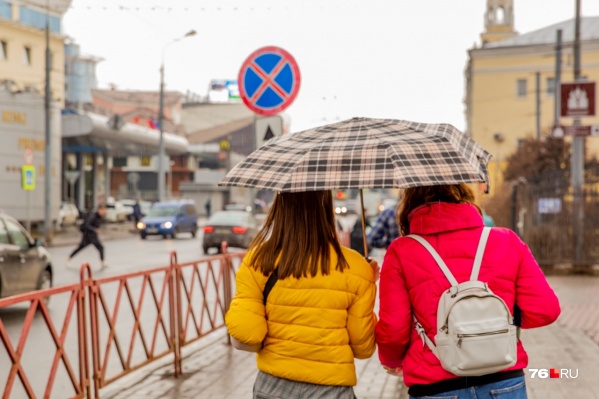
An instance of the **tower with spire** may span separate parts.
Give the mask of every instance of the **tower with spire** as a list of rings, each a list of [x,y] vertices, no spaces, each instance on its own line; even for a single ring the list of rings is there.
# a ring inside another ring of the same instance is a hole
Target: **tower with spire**
[[[485,30],[481,35],[482,46],[484,46],[488,43],[505,40],[518,34],[514,29],[514,11],[513,0],[487,0],[487,8],[485,14]]]

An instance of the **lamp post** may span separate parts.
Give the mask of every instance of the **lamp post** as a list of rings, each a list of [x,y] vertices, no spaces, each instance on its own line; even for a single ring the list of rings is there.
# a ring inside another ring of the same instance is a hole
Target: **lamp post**
[[[164,139],[164,94],[164,57],[166,49],[168,46],[187,37],[196,36],[196,30],[191,30],[183,36],[173,40],[165,45],[162,50],[162,54],[160,72],[160,83],[159,106],[159,145],[158,168],[158,191],[159,201],[165,201],[165,165],[164,160],[165,156]]]

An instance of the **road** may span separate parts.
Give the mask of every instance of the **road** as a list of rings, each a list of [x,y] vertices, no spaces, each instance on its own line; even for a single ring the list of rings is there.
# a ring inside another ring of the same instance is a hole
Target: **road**
[[[55,287],[79,283],[79,265],[89,261],[94,279],[96,279],[169,265],[171,251],[176,251],[180,263],[192,262],[204,258],[201,249],[202,234],[201,229],[195,239],[189,234],[182,234],[175,240],[152,236],[143,241],[136,234],[117,240],[104,241],[106,260],[109,267],[101,271],[99,255],[93,246],[88,247],[76,255],[70,268],[65,265],[68,256],[75,246],[51,247]],[[153,328],[145,331],[143,340],[139,331],[134,328],[136,321],[133,309],[140,309],[140,324],[154,325],[158,317],[150,286],[146,280],[144,301],[137,301],[144,282],[143,277],[130,280],[126,290],[120,285],[120,312],[114,313],[119,295],[119,281],[103,284],[102,289],[108,312],[114,319],[115,330],[119,332],[118,340],[126,359],[131,342],[135,341],[135,349],[130,356],[132,364],[145,358],[144,341],[148,347],[152,345]],[[37,396],[41,398],[48,382],[52,363],[56,355],[56,345],[39,311],[35,316],[25,344],[21,362]],[[65,323],[68,305],[71,298],[70,292],[53,297],[49,305],[50,316],[55,324],[56,335],[65,337],[65,351],[76,377],[80,371],[77,356],[78,333],[75,321],[75,311],[70,317],[71,322]],[[0,318],[6,328],[14,349],[18,346],[28,306],[16,306],[0,310]],[[62,361],[57,370],[57,375],[51,398],[66,398],[75,394]],[[11,363],[5,349],[0,344],[0,386],[4,386],[8,377]],[[107,376],[118,374],[123,368],[113,343],[107,362]],[[150,277],[159,300],[164,278],[164,273],[158,273]],[[109,329],[106,316],[101,323],[100,336],[102,349],[107,346]],[[17,379],[10,399],[28,398]],[[167,349],[167,341],[159,330],[154,353]],[[162,314],[168,321],[168,313],[163,305]],[[214,299],[215,293],[208,291],[206,296]],[[195,299],[199,300],[200,295],[196,285]]]

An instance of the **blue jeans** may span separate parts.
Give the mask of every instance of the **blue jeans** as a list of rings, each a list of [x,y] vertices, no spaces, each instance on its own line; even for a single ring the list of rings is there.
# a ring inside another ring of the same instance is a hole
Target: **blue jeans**
[[[525,377],[517,377],[484,385],[471,387],[457,390],[449,391],[430,396],[422,396],[417,398],[410,396],[410,399],[425,399],[429,398],[442,399],[527,399],[525,381]]]

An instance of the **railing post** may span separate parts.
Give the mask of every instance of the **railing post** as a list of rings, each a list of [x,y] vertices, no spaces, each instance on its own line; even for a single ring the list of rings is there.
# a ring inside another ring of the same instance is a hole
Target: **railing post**
[[[96,378],[96,370],[95,363],[97,360],[97,353],[99,349],[97,341],[97,332],[96,328],[97,322],[97,317],[95,304],[93,294],[93,288],[94,283],[90,263],[83,263],[80,268],[80,289],[78,303],[78,325],[79,339],[80,373],[82,391],[88,399],[95,398],[99,398],[99,385]],[[86,298],[89,302],[90,317],[91,343],[87,341],[89,337],[87,331],[88,327],[86,313]],[[93,394],[89,372],[90,367],[88,347],[91,344],[92,353],[92,362]]]
[[[89,289],[90,318],[91,326],[92,354],[92,367],[94,386],[94,398],[97,399],[100,397],[99,391],[102,384],[102,369],[101,365],[99,327],[98,304],[98,288],[97,283],[93,278],[90,282]]]
[[[223,261],[224,263],[221,267],[224,274],[223,276],[223,280],[225,311],[225,316],[229,309],[232,299],[232,288],[231,273],[233,269],[231,260],[231,256],[228,252],[228,244],[225,240],[221,244],[221,249],[223,256]],[[229,334],[227,334],[227,344],[231,345],[231,338]]]
[[[181,319],[181,295],[180,291],[181,279],[182,278],[178,264],[177,253],[171,250],[170,257],[169,305],[171,344],[173,349],[174,359],[174,365],[175,377],[177,377],[181,374],[182,368],[181,339],[182,330]]]

